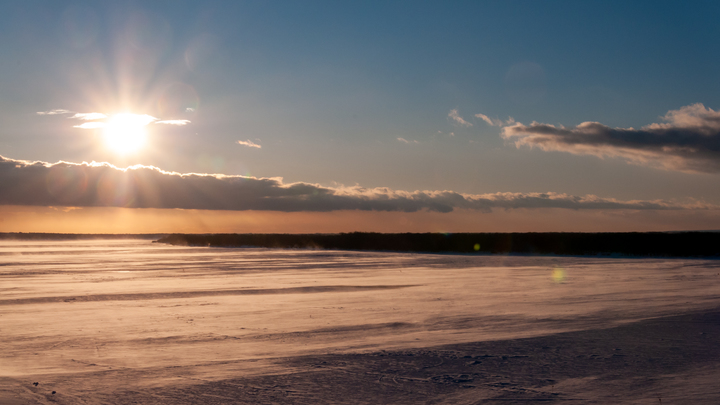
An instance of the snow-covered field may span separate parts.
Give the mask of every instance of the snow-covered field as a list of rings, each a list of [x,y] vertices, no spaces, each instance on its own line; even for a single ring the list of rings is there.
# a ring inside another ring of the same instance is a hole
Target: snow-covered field
[[[297,250],[190,248],[156,244],[143,240],[87,241],[0,241],[0,404],[207,403],[523,403],[537,400],[567,403],[720,403],[720,261],[680,259],[630,259],[451,255]]]

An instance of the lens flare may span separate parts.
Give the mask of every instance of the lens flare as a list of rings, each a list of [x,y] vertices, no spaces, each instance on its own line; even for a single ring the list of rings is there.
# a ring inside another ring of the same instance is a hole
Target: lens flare
[[[561,268],[554,268],[552,271],[551,277],[555,283],[562,283],[565,279],[566,278],[566,274],[565,269]]]

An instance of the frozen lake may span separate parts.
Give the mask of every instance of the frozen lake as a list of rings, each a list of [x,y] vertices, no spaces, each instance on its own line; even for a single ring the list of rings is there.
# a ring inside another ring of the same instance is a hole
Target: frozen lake
[[[650,319],[673,319],[674,315],[715,312],[720,305],[720,260],[487,256],[299,250],[194,248],[170,246],[143,240],[87,241],[0,241],[0,393],[1,403],[150,403],[205,403],[229,403],[246,401],[236,394],[216,395],[198,387],[236,380],[311,373],[306,363],[291,360],[416,350],[476,342],[498,342],[521,338],[532,339],[635,325]],[[479,377],[467,378],[477,395],[460,398],[454,390],[421,398],[449,403],[490,403],[508,392],[501,386],[483,385]],[[384,402],[361,397],[340,402],[310,389],[293,388],[268,396],[259,392],[257,402],[313,403],[320,402],[375,403]],[[695,371],[683,369],[684,375],[699,384],[698,404],[712,397],[712,385],[700,384]],[[547,401],[576,391],[553,380]],[[399,394],[391,402],[417,403],[417,399]],[[182,400],[165,394],[171,387],[186,393]],[[704,376],[718,371],[713,362]],[[339,365],[335,369],[349,372],[351,366]],[[543,383],[533,383],[532,389],[543,390]],[[597,375],[608,372],[604,365]],[[393,387],[403,384],[396,378]]]

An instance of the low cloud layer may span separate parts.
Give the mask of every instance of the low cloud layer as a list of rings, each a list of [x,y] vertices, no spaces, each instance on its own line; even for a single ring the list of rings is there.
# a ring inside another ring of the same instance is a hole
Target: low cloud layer
[[[631,163],[665,169],[692,172],[720,173],[720,112],[708,108],[699,103],[670,111],[663,117],[663,123],[654,123],[638,129],[630,128],[612,128],[597,122],[584,122],[575,127],[569,128],[534,122],[528,126],[518,123],[503,127],[502,137],[513,141],[518,148],[524,145],[539,148],[546,151],[559,151],[582,155],[592,155],[600,157],[620,157]]]
[[[701,203],[681,204],[665,201],[622,201],[589,195],[580,196],[552,193],[500,193],[476,195],[462,194],[451,191],[403,191],[386,188],[338,187],[326,187],[303,182],[284,184],[281,178],[263,178],[209,174],[181,174],[141,165],[120,169],[106,163],[77,163],[59,162],[55,164],[8,159],[0,156],[0,205],[152,208],[218,210],[256,210],[294,212],[301,211],[322,212],[339,210],[390,211],[414,212],[424,210],[449,213],[455,209],[469,209],[487,212],[495,208],[511,209],[522,208],[556,208],[602,210],[626,209],[641,210],[718,209]]]

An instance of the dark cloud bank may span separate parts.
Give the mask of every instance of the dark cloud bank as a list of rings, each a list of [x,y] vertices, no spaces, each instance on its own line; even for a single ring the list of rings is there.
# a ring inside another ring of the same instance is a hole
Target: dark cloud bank
[[[530,126],[519,123],[503,127],[503,138],[512,139],[518,147],[525,145],[548,151],[561,151],[570,153],[623,158],[632,163],[666,169],[693,172],[720,173],[720,111],[714,111],[699,103],[670,111],[663,117],[664,123],[656,123],[638,129],[630,128],[612,128],[597,122],[585,122],[573,128],[569,128],[533,122]]]
[[[218,210],[265,210],[291,212],[304,211],[367,210],[413,212],[423,210],[449,213],[455,209],[473,209],[487,212],[494,208],[630,209],[637,210],[705,209],[716,207],[699,204],[680,204],[664,201],[621,201],[593,196],[576,196],[552,193],[500,193],[477,195],[462,194],[451,191],[401,191],[384,188],[367,189],[360,187],[325,187],[308,183],[284,184],[280,178],[263,178],[202,174],[182,174],[163,171],[155,167],[135,166],[122,170],[106,163],[77,163],[59,162],[55,164],[8,159],[0,156],[0,205],[154,208]]]

